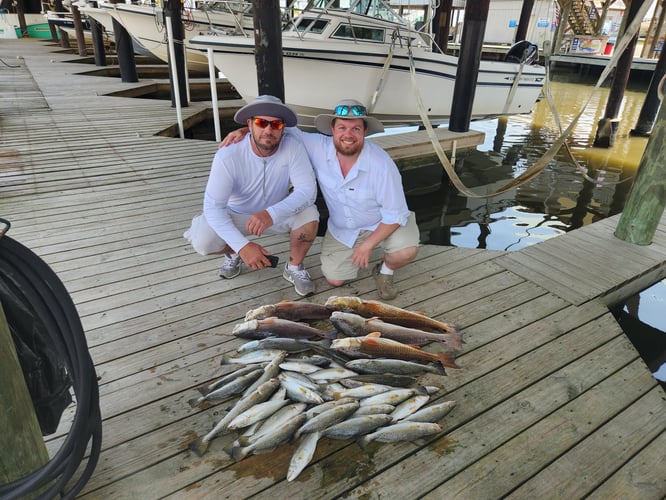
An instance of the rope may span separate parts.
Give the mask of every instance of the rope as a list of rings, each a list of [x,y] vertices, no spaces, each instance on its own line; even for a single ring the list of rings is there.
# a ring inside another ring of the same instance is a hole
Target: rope
[[[613,70],[622,54],[639,28],[646,11],[650,6],[650,2],[644,2],[632,22],[626,30],[616,46],[614,54],[600,76],[587,99],[568,127],[563,132],[556,111],[554,115],[560,135],[537,162],[522,173],[492,193],[488,194],[477,193],[467,188],[457,175],[454,168],[444,152],[426,113],[416,81],[415,70],[411,46],[408,46],[411,79],[418,110],[425,128],[432,143],[436,154],[453,185],[464,195],[471,198],[489,198],[501,194],[517,187],[527,182],[542,172],[562,147],[580,119],[592,98]],[[546,65],[546,86],[549,96],[549,87],[548,68]],[[585,174],[585,178],[593,182],[599,182],[590,178]],[[551,96],[548,103],[552,103]],[[567,150],[571,153],[567,144]],[[625,182],[626,179],[618,182]],[[576,163],[577,167],[582,168]]]

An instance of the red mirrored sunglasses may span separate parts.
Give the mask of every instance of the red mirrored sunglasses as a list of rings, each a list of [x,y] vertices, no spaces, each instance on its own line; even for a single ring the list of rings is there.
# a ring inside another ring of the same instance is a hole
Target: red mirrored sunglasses
[[[256,117],[252,119],[254,124],[255,125],[262,129],[267,127],[270,125],[271,129],[276,130],[281,130],[284,126],[284,121],[279,119],[277,120],[268,120],[261,118]]]

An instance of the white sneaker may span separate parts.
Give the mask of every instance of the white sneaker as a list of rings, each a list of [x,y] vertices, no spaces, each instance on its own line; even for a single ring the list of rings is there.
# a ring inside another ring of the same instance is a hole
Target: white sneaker
[[[242,260],[239,254],[233,257],[228,254],[225,254],[224,260],[219,273],[220,277],[226,279],[231,279],[239,275],[241,271]]]
[[[304,269],[302,264],[300,265],[298,270],[293,271],[289,269],[286,263],[283,274],[284,279],[294,284],[296,293],[304,297],[314,294],[315,290],[315,285],[308,271]]]

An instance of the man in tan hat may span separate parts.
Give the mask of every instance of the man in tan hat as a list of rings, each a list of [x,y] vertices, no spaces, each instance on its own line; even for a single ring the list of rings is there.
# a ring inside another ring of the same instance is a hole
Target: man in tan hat
[[[247,126],[250,132],[245,139],[227,148],[219,149],[214,158],[204,195],[203,214],[193,218],[191,228],[183,235],[201,255],[226,254],[220,272],[221,277],[230,279],[240,275],[242,262],[252,269],[261,269],[270,266],[270,251],[247,237],[290,232],[290,255],[282,276],[295,285],[295,291],[302,296],[312,295],[315,290],[314,282],[303,266],[303,261],[317,234],[319,214],[315,204],[317,193],[315,176],[302,142],[293,136],[284,135],[284,127],[294,127],[297,122],[296,114],[276,97],[264,95],[243,107],[233,116],[236,122]]]
[[[301,138],[315,170],[318,182],[329,212],[328,227],[323,241],[321,254],[322,272],[330,284],[338,287],[357,276],[359,268],[368,268],[372,251],[380,245],[384,251],[383,260],[372,269],[380,298],[387,300],[395,298],[398,292],[393,280],[393,273],[413,260],[418,251],[419,233],[414,214],[408,209],[399,172],[394,162],[386,152],[374,143],[365,141],[365,136],[384,131],[384,127],[377,119],[368,115],[364,104],[354,100],[343,100],[337,104],[331,114],[322,114],[315,117],[315,126],[321,134],[305,133],[295,128],[290,128],[287,135],[293,134]],[[234,132],[223,141],[223,146],[236,140],[240,135]]]

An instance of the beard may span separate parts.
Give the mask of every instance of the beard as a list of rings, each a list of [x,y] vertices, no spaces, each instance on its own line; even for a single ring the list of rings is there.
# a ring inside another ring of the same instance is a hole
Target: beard
[[[357,142],[347,143],[342,141],[338,138],[334,138],[334,144],[336,151],[340,154],[344,156],[356,156],[362,150],[363,144],[362,142]]]

